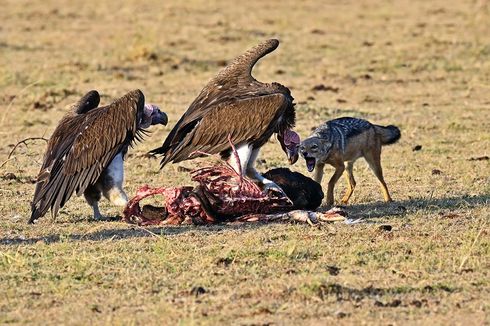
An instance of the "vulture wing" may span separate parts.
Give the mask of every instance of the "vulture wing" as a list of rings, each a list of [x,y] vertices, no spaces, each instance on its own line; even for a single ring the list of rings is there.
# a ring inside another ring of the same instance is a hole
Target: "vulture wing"
[[[85,95],[60,122],[50,139],[41,170],[38,176],[32,207],[32,213],[29,223],[33,222],[51,209],[54,217],[58,211],[76,190],[78,195],[82,194],[89,185],[96,182],[101,173],[118,153],[126,148],[136,139],[141,139],[142,130],[138,130],[137,123],[143,114],[144,96],[140,90],[135,90],[106,106],[97,108],[99,97],[97,91],[92,91]]]
[[[198,156],[190,154],[196,151],[201,151],[213,154],[230,148],[226,137],[230,134],[234,143],[255,139],[263,135],[267,137],[264,142],[270,137],[273,131],[267,132],[274,122],[284,110],[293,110],[293,100],[287,88],[283,87],[282,91],[270,87],[255,80],[251,74],[252,68],[259,59],[276,49],[280,42],[274,38],[254,47],[235,59],[207,84],[177,123],[169,134],[161,147],[151,151],[152,154],[163,154],[162,167],[170,161],[177,162]]]
[[[287,110],[292,107],[292,101],[281,93],[274,94],[254,97],[235,101],[231,103],[224,103],[216,106],[207,114],[200,118],[196,124],[175,147],[170,149],[164,159],[165,162],[172,161],[175,163],[200,156],[199,152],[214,154],[227,150],[230,146],[228,139],[229,134],[233,143],[237,144],[245,142],[264,144],[270,137],[276,128],[278,118]]]

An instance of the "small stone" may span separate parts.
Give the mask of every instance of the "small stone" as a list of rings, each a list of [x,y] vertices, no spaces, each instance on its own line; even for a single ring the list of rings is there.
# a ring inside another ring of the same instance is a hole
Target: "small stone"
[[[318,29],[313,29],[311,32],[312,34],[323,35],[325,34],[325,31]]]
[[[158,59],[158,55],[156,53],[152,52],[148,54],[147,57],[148,60],[155,61]]]
[[[190,294],[195,296],[197,297],[206,293],[207,291],[206,289],[200,286],[196,286],[191,289]]]
[[[11,217],[12,222],[13,221],[20,221],[22,218],[22,216],[18,214],[14,215]]]
[[[182,166],[178,166],[177,171],[180,172],[190,172],[191,170],[192,169]]]
[[[6,180],[17,180],[17,176],[13,173],[12,172],[8,172],[3,175],[3,179]]]
[[[347,317],[348,315],[348,314],[342,311],[336,311],[335,314],[336,317],[340,319],[343,318]]]
[[[335,276],[339,274],[341,269],[335,266],[331,266],[327,265],[326,268],[330,275]]]
[[[327,85],[322,84],[318,84],[311,89],[314,91],[330,91],[336,93],[339,91],[339,87],[335,87]]]
[[[392,231],[392,226],[388,224],[384,224],[379,226],[379,230],[385,231],[388,232]]]
[[[93,305],[91,308],[92,311],[98,313],[102,313],[102,311],[98,305]]]
[[[221,266],[227,267],[231,264],[233,263],[234,259],[229,257],[220,257],[222,258],[218,258],[216,262],[216,265]]]
[[[490,160],[490,157],[488,156],[483,156],[479,157],[473,157],[468,160],[470,161],[485,161]]]

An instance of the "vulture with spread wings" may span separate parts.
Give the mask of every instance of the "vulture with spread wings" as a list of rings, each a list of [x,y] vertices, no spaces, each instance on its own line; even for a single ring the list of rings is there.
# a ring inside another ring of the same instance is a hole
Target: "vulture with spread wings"
[[[155,105],[145,104],[144,94],[139,90],[134,90],[106,106],[98,107],[100,100],[99,93],[93,90],[84,95],[61,120],[50,138],[41,169],[38,176],[34,196],[31,207],[32,211],[29,223],[33,223],[50,209],[54,218],[75,191],[79,195],[84,194],[86,200],[93,209],[95,219],[101,219],[98,204],[102,194],[115,205],[126,205],[127,197],[122,188],[123,178],[123,159],[129,147],[137,140],[141,140],[146,128],[155,124],[166,124],[168,120],[166,114],[160,111]]]
[[[271,189],[281,191],[277,185],[264,177],[254,169],[254,164],[260,149],[275,132],[282,148],[286,153],[291,164],[297,160],[298,154],[299,136],[291,129],[295,123],[295,112],[293,98],[288,88],[278,83],[262,83],[253,78],[251,74],[252,68],[259,59],[276,49],[280,42],[275,39],[270,39],[254,47],[235,59],[207,84],[177,123],[167,137],[162,146],[151,151],[152,154],[160,154],[164,157],[161,162],[162,167],[169,162],[175,163],[198,157],[204,153],[215,154],[220,153],[224,159],[230,158],[230,162],[236,171],[251,178],[264,185],[265,190]],[[238,159],[231,155],[231,148],[228,137],[236,147]]]

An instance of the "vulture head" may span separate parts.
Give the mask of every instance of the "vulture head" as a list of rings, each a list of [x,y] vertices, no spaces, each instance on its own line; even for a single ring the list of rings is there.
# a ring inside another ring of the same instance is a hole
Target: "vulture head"
[[[158,106],[151,104],[145,104],[144,107],[143,111],[143,115],[140,122],[140,128],[145,129],[151,126],[152,125],[160,124],[165,125],[168,123],[168,118],[166,114],[160,110]]]
[[[300,142],[300,138],[298,134],[290,129],[286,129],[285,131],[278,133],[278,139],[284,152],[286,153],[289,163],[293,164],[297,161],[299,156],[298,151],[299,146]]]

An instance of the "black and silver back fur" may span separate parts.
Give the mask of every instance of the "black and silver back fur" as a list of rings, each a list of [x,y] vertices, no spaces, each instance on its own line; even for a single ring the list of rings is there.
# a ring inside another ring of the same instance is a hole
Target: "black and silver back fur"
[[[374,127],[371,123],[365,120],[356,118],[347,117],[340,118],[328,121],[316,128],[310,137],[317,137],[325,140],[335,146],[342,151],[345,151],[348,139],[355,136],[360,134],[365,131]]]

